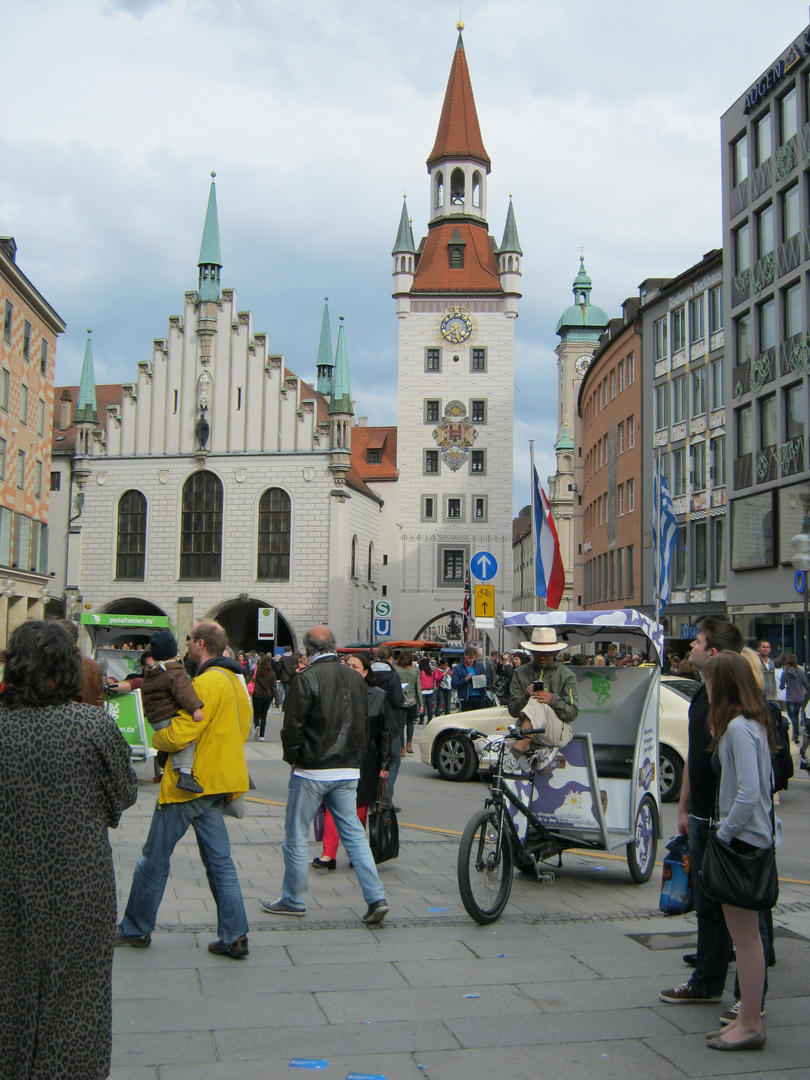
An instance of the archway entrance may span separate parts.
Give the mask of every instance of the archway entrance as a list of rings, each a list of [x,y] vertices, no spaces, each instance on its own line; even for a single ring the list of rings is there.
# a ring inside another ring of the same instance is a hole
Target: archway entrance
[[[462,611],[448,611],[437,616],[422,626],[414,636],[416,640],[425,640],[439,642],[451,648],[462,646]]]
[[[89,624],[84,624],[95,646],[119,649],[129,646],[132,653],[139,653],[147,646],[155,630],[155,626],[128,624],[119,625],[93,626]],[[95,614],[102,616],[160,616],[165,618],[167,613],[152,602],[136,597],[118,599],[102,606]]]
[[[225,602],[208,612],[205,617],[214,619],[221,624],[227,633],[229,644],[232,648],[246,652],[253,649],[264,652],[289,645],[296,651],[295,636],[291,626],[279,611],[275,608],[275,639],[259,638],[258,633],[260,611],[274,608],[265,601],[244,595]]]

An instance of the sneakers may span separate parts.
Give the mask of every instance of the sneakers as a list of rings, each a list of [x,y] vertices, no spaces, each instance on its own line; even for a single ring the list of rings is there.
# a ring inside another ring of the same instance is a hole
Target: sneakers
[[[507,750],[503,756],[503,772],[508,773],[519,774],[523,771],[521,766],[520,759],[522,755],[516,757],[512,750]]]
[[[741,1005],[741,1001],[735,1001],[733,1005],[720,1016],[719,1021],[721,1027],[725,1027],[731,1024],[737,1019]],[[764,1017],[765,1012],[764,1007],[761,1012],[761,1017]]]
[[[197,794],[203,794],[205,789],[194,779],[193,775],[180,772],[177,777],[177,785],[178,789]]]
[[[700,1004],[715,1003],[721,1000],[723,994],[707,995],[698,991],[687,982],[677,987],[660,992],[658,997],[665,1002],[675,1004],[684,1004],[691,1003]]]
[[[259,736],[258,741],[261,742],[265,742],[266,740],[264,736]]]
[[[305,909],[297,909],[285,903],[281,898],[273,902],[260,901],[262,909],[267,912],[274,915],[282,915],[300,917],[305,916]]]
[[[384,898],[369,905],[367,912],[363,915],[362,921],[367,924],[378,924],[382,922],[389,910],[387,902]]]
[[[697,965],[697,953],[690,953],[682,956],[683,962],[689,967],[694,969]]]
[[[311,861],[311,866],[319,870],[325,870],[334,871],[336,868],[336,860],[332,858],[324,859],[320,857],[317,857]]]
[[[243,935],[228,947],[219,940],[212,942],[208,945],[208,951],[213,954],[228,956],[235,959],[240,959],[249,955],[247,935]]]
[[[149,947],[151,943],[151,933],[147,933],[141,936],[124,936],[117,932],[114,944],[116,946],[128,945],[137,949],[145,949]]]

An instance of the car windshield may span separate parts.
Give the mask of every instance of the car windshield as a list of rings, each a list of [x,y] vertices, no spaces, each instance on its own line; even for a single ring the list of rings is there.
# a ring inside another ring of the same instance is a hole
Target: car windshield
[[[689,678],[664,677],[662,684],[690,701],[700,688],[702,683]]]

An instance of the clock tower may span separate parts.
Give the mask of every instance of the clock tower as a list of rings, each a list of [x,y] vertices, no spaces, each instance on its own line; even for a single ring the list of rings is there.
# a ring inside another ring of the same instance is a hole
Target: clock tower
[[[581,607],[583,591],[581,579],[582,556],[578,549],[582,539],[582,517],[581,494],[583,489],[582,434],[577,405],[581,383],[609,321],[607,313],[590,303],[592,282],[585,269],[584,255],[580,255],[580,269],[573,282],[574,303],[562,314],[555,331],[561,339],[556,349],[558,360],[558,382],[557,441],[555,446],[557,473],[549,479],[549,502],[558,533],[566,580],[560,610],[575,610]]]
[[[399,471],[397,517],[399,570],[392,633],[399,637],[446,635],[449,623],[460,621],[469,558],[478,551],[487,551],[497,559],[493,604],[496,616],[510,606],[512,583],[511,559],[514,325],[520,296],[522,254],[511,200],[500,246],[490,233],[487,220],[487,180],[492,164],[482,141],[460,26],[434,146],[427,160],[429,206],[427,234],[416,248],[404,203],[393,255],[394,298],[399,322],[397,439]],[[489,629],[490,640],[497,642],[497,630]]]

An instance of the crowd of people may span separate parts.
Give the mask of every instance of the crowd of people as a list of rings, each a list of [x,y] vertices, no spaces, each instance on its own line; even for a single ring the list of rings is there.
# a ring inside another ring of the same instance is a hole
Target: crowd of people
[[[501,701],[529,734],[510,750],[516,758],[532,748],[534,714],[548,709],[564,728],[578,718],[575,665],[618,667],[644,662],[613,644],[592,656],[570,655],[551,628],[537,627],[517,651],[487,656],[470,644],[458,659],[381,645],[374,654],[340,653],[329,627],[315,626],[303,636],[304,656],[288,647],[277,657],[254,652],[232,654],[223,627],[209,619],[198,622],[187,636],[184,658],[170,630],[156,632],[141,656],[142,674],[110,685],[118,693],[140,688],[154,746],[165,761],[156,805],[122,918],[116,928],[114,874],[106,831],[135,800],[137,787],[124,737],[101,707],[99,666],[80,653],[73,624],[30,620],[13,632],[5,654],[0,710],[0,751],[8,769],[3,801],[6,841],[0,848],[0,917],[9,934],[28,942],[25,952],[11,952],[1,990],[0,1053],[21,1075],[105,1077],[109,1068],[112,946],[149,948],[176,844],[193,828],[217,911],[218,935],[208,951],[237,960],[248,956],[248,921],[224,817],[242,815],[241,801],[249,786],[244,746],[252,729],[263,741],[269,709],[283,707],[281,742],[290,773],[283,846],[284,874],[280,898],[260,902],[271,916],[304,916],[309,868],[332,873],[342,843],[366,902],[365,924],[379,924],[390,910],[364,828],[371,804],[392,807],[400,760],[412,751],[413,728],[457,707],[464,713]],[[705,617],[687,658],[669,657],[669,670],[683,674],[687,662],[702,683],[689,708],[689,749],[678,811],[678,829],[688,837],[692,866],[700,868],[711,831],[741,855],[778,843],[780,824],[774,813],[774,765],[788,731],[778,694],[782,688],[794,739],[798,739],[809,684],[794,655],[772,660],[767,641],[747,650],[738,628],[721,617]],[[761,1049],[767,1039],[762,1022],[769,964],[774,963],[772,913],[715,901],[693,873],[698,935],[691,979],[659,995],[669,1004],[719,1002],[734,947],[738,964],[734,1003],[708,1038],[708,1046],[719,1050]],[[324,814],[323,851],[308,865],[307,844],[318,811]],[[55,924],[44,907],[58,892],[61,915]],[[47,922],[53,931],[43,939],[36,930]]]

